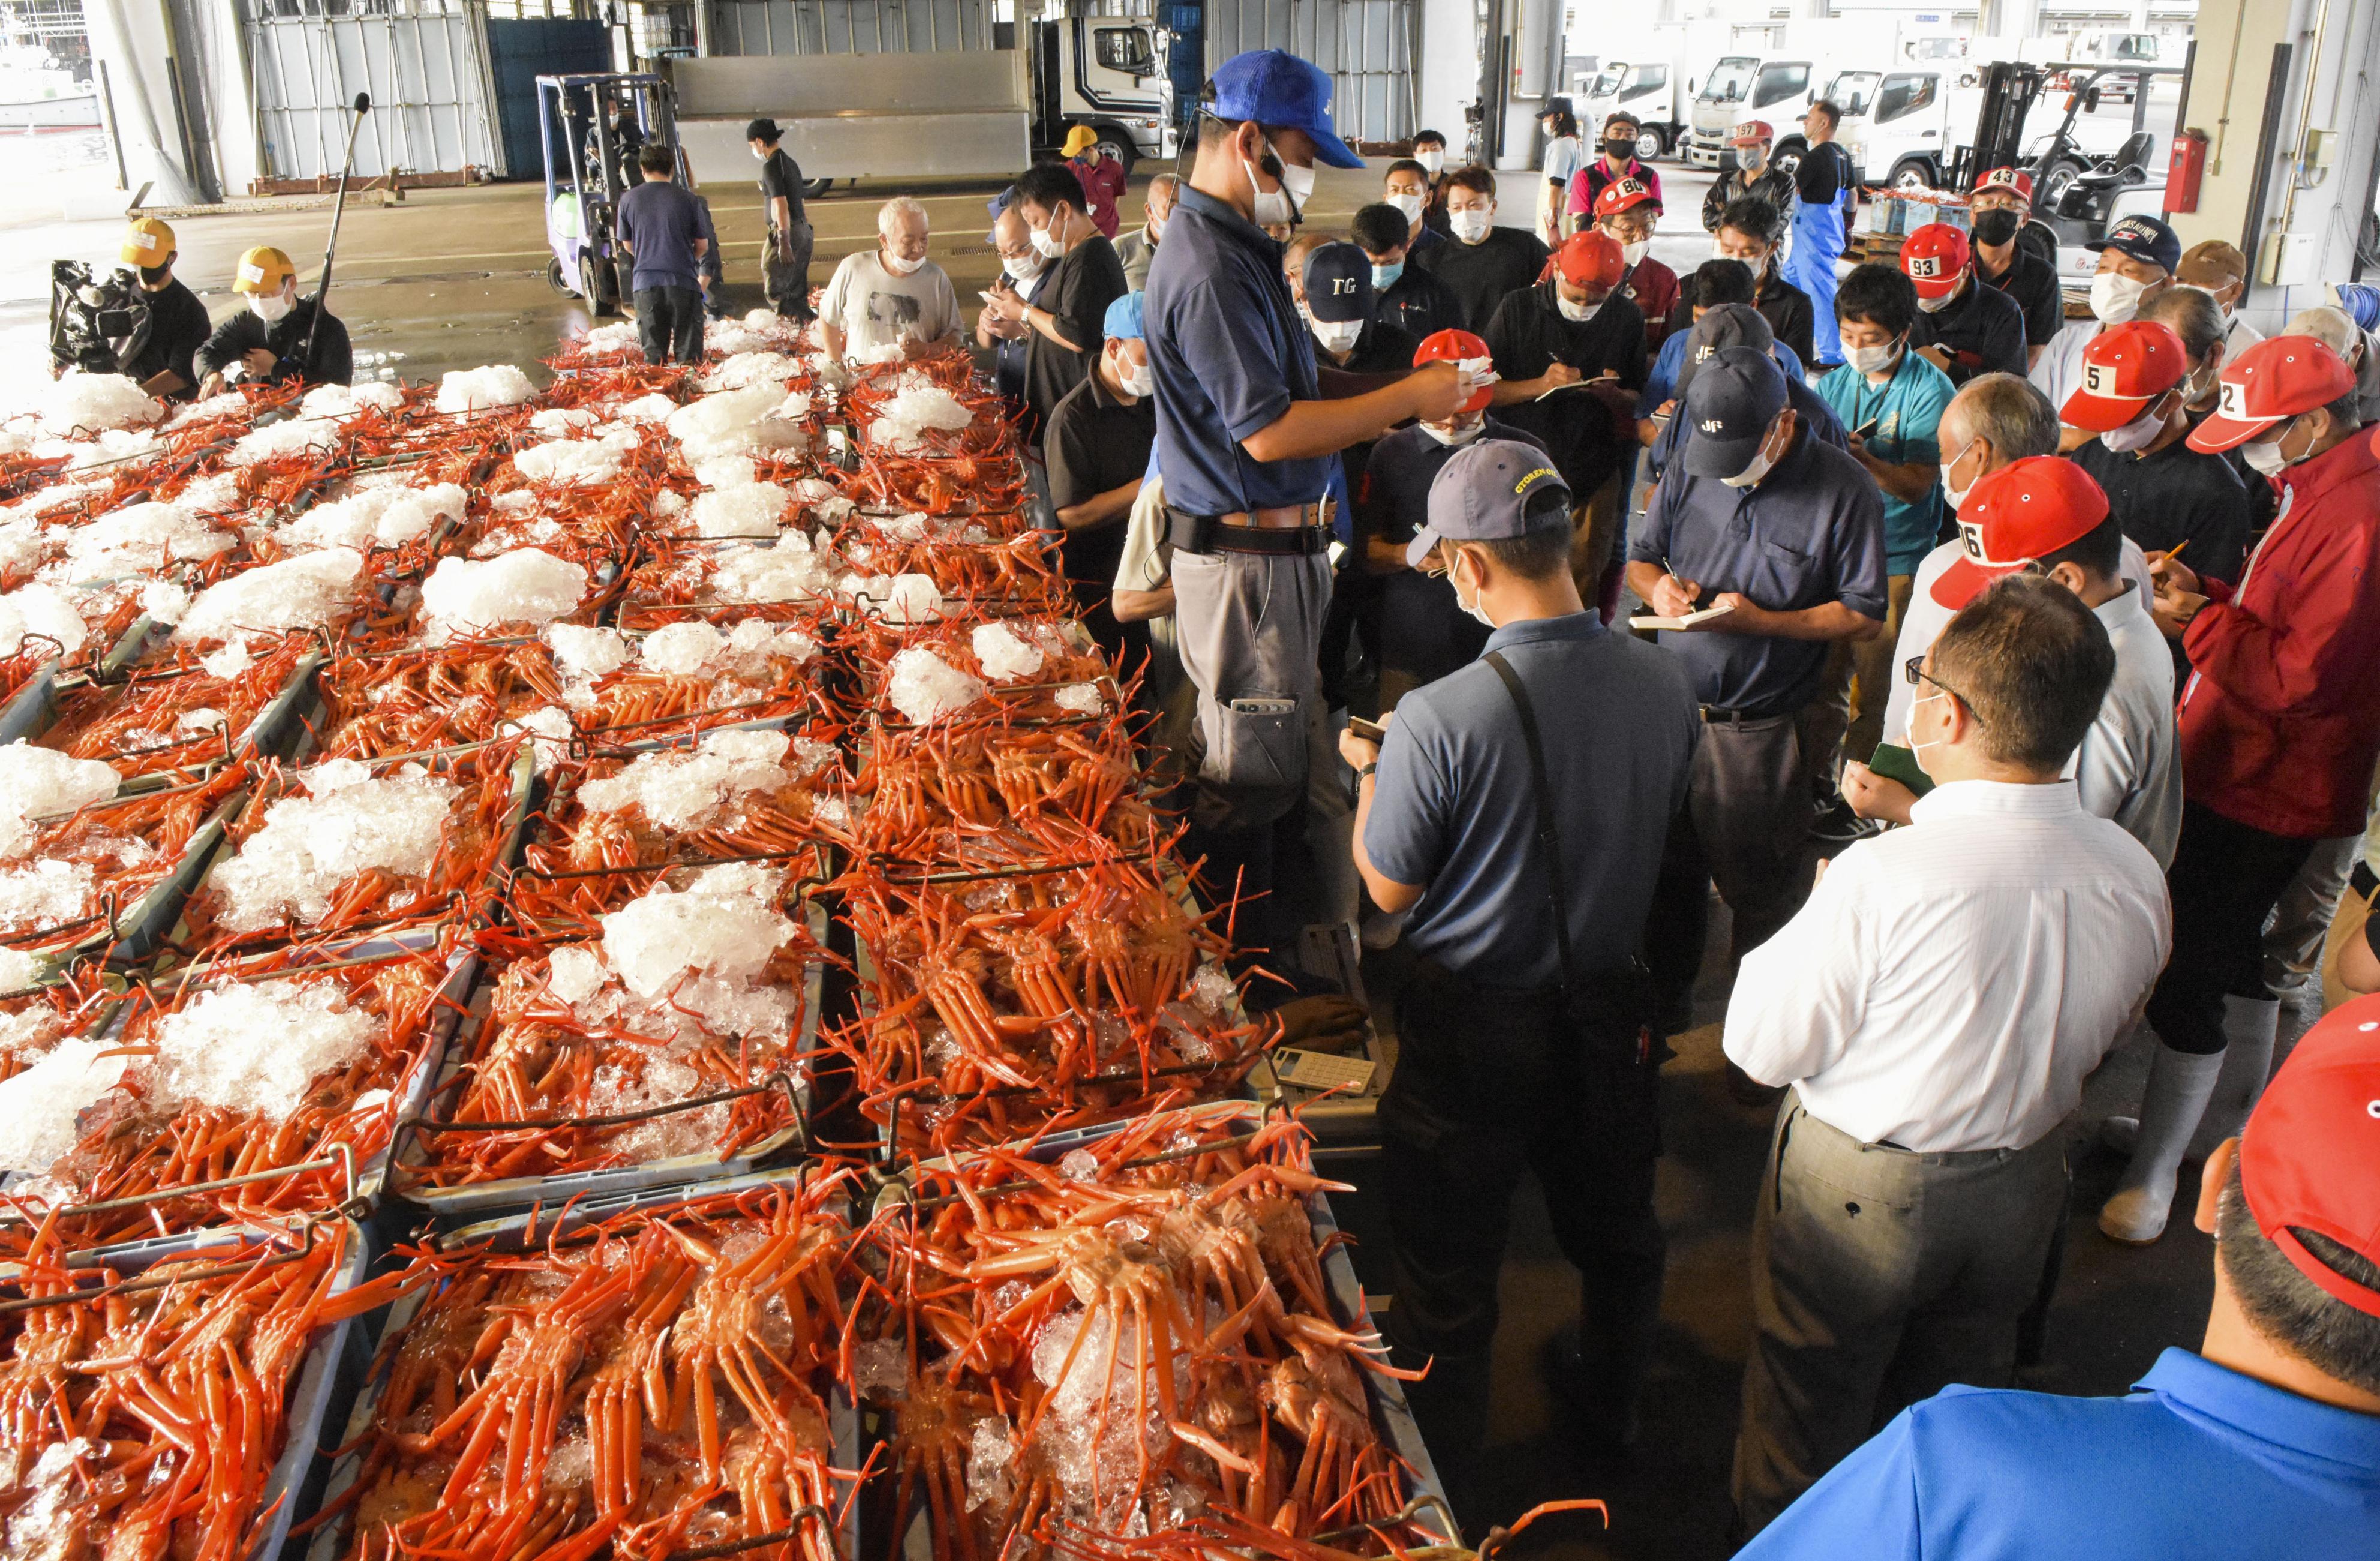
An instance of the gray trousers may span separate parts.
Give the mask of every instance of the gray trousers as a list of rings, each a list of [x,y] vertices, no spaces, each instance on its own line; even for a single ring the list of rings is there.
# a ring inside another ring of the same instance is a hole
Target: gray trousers
[[[1328,557],[1225,553],[1196,555],[1177,550],[1172,563],[1178,648],[1184,672],[1197,689],[1197,731],[1201,748],[1192,820],[1207,828],[1236,832],[1270,824],[1303,800],[1308,772],[1309,725],[1319,707],[1318,642],[1332,585]],[[1285,713],[1233,706],[1246,701],[1293,702]]]
[[[787,245],[781,246],[773,229],[764,249],[762,270],[766,298],[779,315],[806,320],[811,317],[808,271],[814,248],[814,230],[807,219],[792,223]],[[791,252],[781,259],[781,248]]]
[[[1861,1142],[1807,1115],[1791,1093],[1780,1110],[1755,1215],[1752,1263],[1755,1339],[1746,1369],[1731,1489],[1743,1535],[1755,1533],[1900,1409],[1954,1383],[2001,1388],[2013,1380],[2019,1320],[2036,1293],[2052,1235],[2065,1211],[2063,1134],[2054,1131],[2026,1149],[1925,1154]]]
[[[2265,983],[2276,993],[2294,991],[2310,980],[2322,966],[2325,937],[2354,864],[2362,855],[2365,836],[2359,835],[2318,842],[2275,909],[2271,921],[2264,933]]]
[[[1802,856],[1813,816],[1795,713],[1748,720],[1707,722],[1691,770],[1689,805],[1707,871],[1733,916],[1733,955],[1738,957],[1768,939],[1797,909],[1810,888]]]

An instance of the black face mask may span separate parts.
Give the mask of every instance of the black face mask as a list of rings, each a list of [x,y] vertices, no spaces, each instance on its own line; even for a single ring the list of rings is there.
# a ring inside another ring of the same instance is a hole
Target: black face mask
[[[140,267],[140,274],[143,283],[152,288],[162,286],[170,276],[172,268],[170,263],[154,267]]]
[[[1996,247],[2010,243],[2017,236],[2022,220],[2018,213],[2003,209],[1995,209],[1975,213],[1973,224],[1973,237],[1977,242]]]
[[[1624,159],[1633,156],[1635,144],[1634,138],[1622,138],[1615,136],[1603,141],[1603,151],[1613,159]]]

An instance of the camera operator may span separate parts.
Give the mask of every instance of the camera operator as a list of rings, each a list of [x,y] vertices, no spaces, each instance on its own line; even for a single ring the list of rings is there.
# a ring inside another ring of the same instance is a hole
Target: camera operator
[[[122,372],[151,395],[176,400],[189,398],[198,383],[192,354],[207,338],[210,327],[207,309],[172,273],[177,254],[176,236],[168,225],[153,217],[132,223],[119,250],[119,260],[136,272],[139,309],[129,311],[134,319],[130,335],[107,339]]]
[[[342,322],[324,311],[316,330],[317,299],[298,297],[294,266],[285,252],[268,246],[247,250],[238,262],[232,289],[244,298],[248,308],[219,323],[195,356],[195,366],[202,377],[201,396],[217,394],[229,380],[274,384],[295,377],[310,384],[349,384],[352,380],[352,357],[348,335]]]

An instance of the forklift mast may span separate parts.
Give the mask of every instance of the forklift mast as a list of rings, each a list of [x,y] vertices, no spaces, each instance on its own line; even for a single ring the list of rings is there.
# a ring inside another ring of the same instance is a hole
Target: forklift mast
[[[1972,189],[1974,179],[1982,173],[1998,167],[2019,165],[2022,159],[2027,118],[2044,86],[2044,74],[2037,66],[2022,62],[2000,62],[1988,67],[1985,79],[1982,105],[1972,143],[1958,150],[1946,175],[1951,189],[1961,191]],[[2035,203],[2037,208],[2040,191],[2036,186]]]

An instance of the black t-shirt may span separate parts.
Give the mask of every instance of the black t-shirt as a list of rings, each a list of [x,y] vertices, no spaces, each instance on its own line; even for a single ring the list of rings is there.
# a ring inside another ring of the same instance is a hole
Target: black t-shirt
[[[1441,330],[1464,328],[1462,306],[1450,287],[1439,279],[1419,266],[1409,257],[1402,273],[1390,287],[1376,296],[1375,318],[1387,322],[1419,341]]]
[[[1461,610],[1446,578],[1404,568],[1375,577],[1379,595],[1380,657],[1383,664],[1428,683],[1453,671],[1479,656],[1490,631]],[[1354,489],[1358,536],[1404,545],[1427,521],[1428,491],[1437,474],[1461,447],[1443,445],[1416,425],[1390,432],[1375,445],[1365,480]],[[1480,437],[1516,440],[1544,447],[1536,435],[1491,414]]]
[[[128,341],[129,353],[118,348],[124,373],[139,384],[168,370],[179,375],[187,384],[172,395],[176,400],[190,397],[201,374],[194,368],[193,356],[212,334],[206,306],[176,277],[161,289],[141,294],[147,304],[146,327]]]
[[[2010,267],[1997,276],[1986,274],[1981,256],[1976,257],[1975,274],[2013,299],[2020,309],[2027,347],[2046,347],[2065,323],[2063,297],[2054,272],[2020,242],[2012,248]]]
[[[1104,319],[1111,303],[1129,290],[1121,262],[1109,239],[1096,234],[1079,242],[1052,265],[1038,306],[1056,317],[1059,329],[1069,339],[1082,345],[1080,351],[1069,350],[1036,329],[1027,343],[1026,390],[1028,404],[1045,425],[1063,396],[1082,383],[1104,344]]]
[[[305,353],[316,307],[315,299],[299,299],[283,318],[269,326],[247,306],[220,323],[194,355],[193,366],[201,377],[221,371],[240,360],[248,350],[261,347],[274,353],[277,360],[268,381],[282,384],[299,370],[299,358]],[[352,353],[347,331],[339,318],[325,312],[319,330],[313,332],[310,365],[298,376],[310,384],[352,383]]]
[[[1633,301],[1609,297],[1590,321],[1572,322],[1560,315],[1556,285],[1550,281],[1508,298],[1484,333],[1499,376],[1507,380],[1536,379],[1557,359],[1578,370],[1587,380],[1611,371],[1629,392],[1645,384],[1644,318]],[[1503,408],[1502,420],[1534,435],[1548,451],[1567,484],[1581,500],[1593,494],[1633,451],[1633,442],[1621,445],[1609,409],[1595,390],[1575,389]]]
[[[1095,372],[1057,402],[1044,433],[1047,470],[1053,508],[1067,509],[1144,477],[1157,433],[1154,398],[1142,397],[1129,407],[1117,399]],[[1128,515],[1121,514],[1094,527],[1067,530],[1061,546],[1064,573],[1078,589],[1096,588],[1096,598],[1104,600],[1114,579],[1126,534]]]
[[[1428,246],[1415,254],[1414,261],[1451,288],[1460,308],[1460,327],[1481,333],[1509,294],[1535,286],[1551,252],[1535,235],[1521,229],[1497,226],[1475,246],[1457,240]]]
[[[759,185],[763,197],[764,224],[771,222],[769,203],[776,198],[784,198],[788,201],[787,213],[789,222],[798,224],[806,221],[803,179],[797,165],[781,147],[771,152],[761,164]]]
[[[1851,173],[1848,157],[1838,143],[1830,141],[1808,148],[1801,157],[1795,175],[1795,190],[1803,201],[1815,205],[1831,204],[1839,201],[1845,186],[1850,182]]]
[[[1985,372],[2004,372],[2022,376],[2026,372],[2026,335],[2023,313],[2014,298],[1993,287],[1970,284],[1950,304],[1934,313],[1919,310],[1909,335],[1912,348],[1939,345],[1955,354],[1953,361],[1944,372],[1955,386]]]
[[[1764,277],[1755,293],[1754,308],[1769,324],[1775,338],[1788,347],[1805,368],[1815,363],[1815,311],[1807,293],[1785,280],[1772,268]]]

